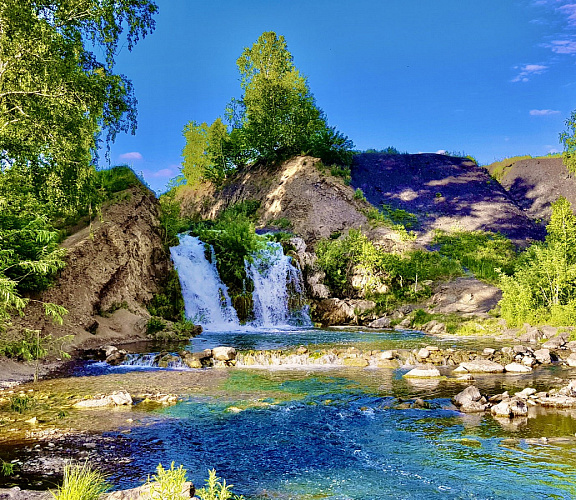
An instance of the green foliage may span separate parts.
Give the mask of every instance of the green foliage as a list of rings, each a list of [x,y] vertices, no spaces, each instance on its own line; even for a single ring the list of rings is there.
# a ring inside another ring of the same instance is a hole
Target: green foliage
[[[0,460],[0,475],[7,476],[11,476],[14,472],[14,467],[15,467],[13,463],[7,462],[1,459]]]
[[[95,178],[95,185],[100,194],[100,200],[105,201],[112,198],[113,194],[123,191],[132,187],[138,187],[146,185],[142,178],[137,175],[128,165],[119,165],[108,169],[104,169],[96,171]]]
[[[149,335],[154,335],[159,332],[164,330],[166,327],[166,323],[160,318],[152,316],[148,321],[146,325],[146,333]]]
[[[559,139],[563,146],[563,152],[562,154],[563,162],[566,167],[569,174],[572,175],[576,172],[576,109],[565,122],[566,130],[560,133]]]
[[[243,500],[245,497],[236,495],[231,492],[233,485],[227,485],[225,479],[220,482],[221,478],[217,477],[216,470],[212,468],[209,472],[209,477],[206,481],[206,486],[196,491],[197,496],[202,500]]]
[[[402,209],[394,209],[391,205],[383,204],[381,211],[374,207],[363,211],[364,214],[373,226],[377,226],[382,225],[391,229],[399,233],[401,239],[406,241],[415,239],[416,236],[414,232],[407,230],[416,226],[418,222],[418,217],[414,214],[408,212]]]
[[[159,202],[160,206],[159,220],[161,229],[161,236],[166,247],[175,246],[179,245],[178,235],[188,229],[191,224],[191,219],[181,216],[180,211],[180,204],[175,198],[176,194],[176,190],[171,190],[160,196]]]
[[[176,270],[172,269],[166,276],[161,284],[159,293],[155,294],[147,305],[148,312],[152,315],[171,321],[176,322],[184,319],[184,301],[182,295],[181,288],[178,275]]]
[[[480,231],[457,231],[449,233],[437,231],[432,242],[438,248],[438,252],[459,262],[464,268],[469,269],[479,279],[495,284],[499,282],[501,273],[513,274],[516,255],[515,245],[502,234],[478,230]]]
[[[358,200],[366,201],[365,195],[364,194],[361,188],[357,188],[354,193],[353,199]]]
[[[9,401],[9,406],[10,410],[20,414],[22,414],[31,409],[35,406],[35,399],[31,396],[23,394],[19,394],[11,397]]]
[[[565,198],[559,198],[552,206],[552,217],[547,229],[548,234],[544,243],[536,243],[519,256],[514,274],[510,277],[502,273],[501,282],[503,297],[500,303],[502,315],[510,325],[519,325],[526,321],[534,324],[545,323],[559,325],[573,325],[576,320],[576,252],[573,245],[576,240],[576,218],[572,212],[570,204]]]
[[[205,180],[211,181],[219,187],[231,173],[250,162],[261,160],[270,164],[298,154],[312,154],[331,164],[351,165],[352,159],[352,142],[333,127],[328,126],[323,112],[317,107],[305,77],[296,69],[284,38],[273,32],[264,32],[250,48],[245,48],[237,62],[243,94],[240,99],[232,99],[224,112],[230,128],[226,127],[219,117],[209,128],[207,123],[189,122],[184,129],[186,144],[183,151],[184,161],[182,171],[189,185],[195,186]]]
[[[286,217],[281,217],[270,221],[269,226],[280,229],[290,229],[292,226],[292,222]]]
[[[81,465],[69,463],[64,466],[64,479],[62,484],[56,492],[51,491],[52,496],[58,500],[98,500],[102,494],[106,493],[111,488],[105,477],[102,473],[94,469],[86,462]]]
[[[185,489],[187,480],[186,471],[181,464],[177,469],[172,461],[170,469],[164,469],[162,465],[158,464],[155,475],[148,478],[147,485],[149,489],[151,500],[175,500],[189,498],[189,492]]]
[[[359,293],[375,298],[379,304],[385,307],[400,302],[416,299],[430,295],[429,281],[460,275],[462,271],[458,263],[437,253],[418,250],[401,254],[389,253],[376,247],[361,231],[351,229],[345,238],[336,240],[324,239],[317,244],[318,264],[326,274],[325,283],[335,295],[342,297],[353,296]],[[361,277],[360,283],[356,277]]]
[[[401,154],[399,150],[398,149],[392,146],[387,147],[387,148],[379,150],[372,148],[367,149],[362,153],[380,154],[397,155]]]
[[[113,73],[115,55],[123,33],[127,33],[128,49],[154,28],[153,16],[158,8],[150,0],[120,0],[116,2],[102,2],[95,0],[64,2],[29,0],[6,0],[0,4],[0,58],[2,65],[0,76],[0,163],[9,170],[19,170],[36,197],[56,210],[65,211],[86,204],[86,187],[92,175],[92,161],[98,148],[98,137],[103,130],[108,141],[114,140],[117,132],[135,131],[135,102],[131,83],[126,77]],[[97,54],[104,54],[104,60],[99,62]]]

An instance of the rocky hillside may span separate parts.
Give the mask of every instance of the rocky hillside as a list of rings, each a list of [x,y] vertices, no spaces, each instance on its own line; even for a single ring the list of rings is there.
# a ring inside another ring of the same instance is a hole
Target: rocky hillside
[[[522,242],[528,239],[539,239],[543,237],[543,228],[534,222],[508,193],[491,177],[486,169],[478,167],[472,160],[435,154],[414,154],[392,155],[373,153],[356,155],[352,171],[352,186],[362,189],[368,201],[377,206],[384,204],[416,214],[418,218],[420,232],[427,233],[434,229],[451,230],[483,230],[501,232],[517,242]]]
[[[551,213],[550,205],[560,196],[565,196],[576,209],[576,179],[569,177],[561,158],[524,158],[509,163],[499,162],[487,166],[487,170],[498,179],[514,201],[523,209],[525,214],[535,220],[547,221]]]
[[[142,187],[133,187],[119,194],[120,201],[103,207],[101,217],[66,239],[62,244],[67,250],[67,265],[60,274],[55,285],[36,298],[64,306],[69,311],[63,326],[55,326],[45,316],[41,305],[37,302],[31,302],[21,323],[25,326],[58,336],[69,334],[75,334],[75,344],[94,344],[116,339],[125,340],[143,335],[148,314],[144,305],[158,290],[159,285],[172,267],[160,236],[158,217],[158,203],[153,193]]]
[[[353,188],[346,185],[341,177],[331,175],[330,169],[321,166],[320,160],[307,156],[300,156],[292,159],[275,168],[258,165],[244,171],[234,178],[232,182],[220,191],[204,186],[197,190],[184,189],[179,192],[179,200],[182,204],[184,214],[204,218],[213,218],[221,210],[232,204],[247,200],[257,200],[261,202],[259,213],[260,227],[280,227],[289,220],[291,230],[309,244],[334,235],[347,232],[351,228],[361,229],[375,240],[394,242],[396,236],[387,228],[373,228],[364,213],[372,207],[364,200],[355,198]]]

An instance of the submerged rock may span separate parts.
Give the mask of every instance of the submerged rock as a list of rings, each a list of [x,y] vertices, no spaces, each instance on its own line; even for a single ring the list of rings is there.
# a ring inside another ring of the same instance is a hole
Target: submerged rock
[[[499,417],[506,417],[510,418],[527,416],[528,412],[528,407],[526,403],[523,399],[519,398],[514,398],[507,400],[505,400],[493,406],[491,410],[492,415]]]
[[[500,373],[504,372],[504,366],[498,363],[489,360],[479,359],[470,361],[462,362],[459,367],[471,373]]]
[[[98,408],[110,406],[120,406],[127,405],[131,406],[133,402],[129,393],[125,391],[118,391],[111,394],[79,401],[73,405],[76,408]]]
[[[509,364],[508,364],[504,367],[506,372],[519,373],[527,373],[532,371],[532,368],[524,364],[516,363],[518,362],[514,362]]]
[[[409,378],[437,378],[442,376],[440,372],[437,368],[430,366],[420,366],[422,367],[417,367],[404,374],[404,377]]]

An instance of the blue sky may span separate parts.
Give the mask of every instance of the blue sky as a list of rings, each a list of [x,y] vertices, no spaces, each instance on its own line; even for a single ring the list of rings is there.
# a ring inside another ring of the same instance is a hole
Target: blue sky
[[[576,1],[556,0],[355,0],[157,0],[160,11],[155,32],[139,43],[132,52],[122,49],[118,57],[116,70],[132,79],[138,101],[138,129],[135,136],[120,135],[111,149],[111,164],[127,163],[143,174],[153,189],[160,190],[170,178],[178,174],[184,142],[182,131],[188,121],[211,122],[221,115],[230,98],[241,96],[236,61],[245,46],[251,46],[263,31],[273,31],[285,37],[297,68],[306,75],[318,106],[325,111],[329,122],[353,140],[358,149],[394,147],[405,152],[459,151],[475,156],[482,164],[519,154],[541,155],[561,149],[557,138],[572,110],[576,108]]]

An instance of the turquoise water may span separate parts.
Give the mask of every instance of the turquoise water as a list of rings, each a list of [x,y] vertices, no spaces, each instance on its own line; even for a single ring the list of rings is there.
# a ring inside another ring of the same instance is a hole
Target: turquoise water
[[[573,498],[576,494],[576,461],[572,455],[576,425],[571,414],[540,415],[514,426],[499,423],[488,415],[461,415],[438,390],[433,398],[425,386],[415,387],[388,371],[295,374],[291,372],[262,374],[238,370],[232,373],[218,398],[197,397],[160,411],[165,420],[152,426],[131,429],[130,439],[142,450],[129,468],[111,479],[114,484],[133,486],[143,474],[154,469],[159,462],[183,464],[196,484],[200,486],[212,466],[240,493],[250,498],[308,499],[317,498],[344,499],[426,499],[430,498],[505,499]],[[401,402],[422,396],[429,403],[430,409],[402,408]],[[549,438],[548,445],[538,441],[543,435]]]

